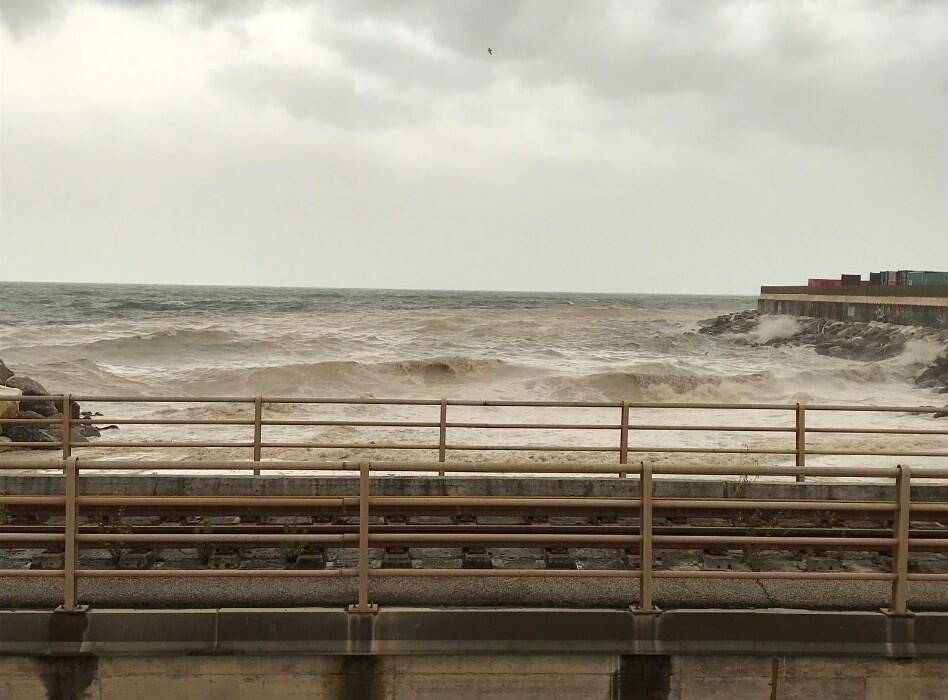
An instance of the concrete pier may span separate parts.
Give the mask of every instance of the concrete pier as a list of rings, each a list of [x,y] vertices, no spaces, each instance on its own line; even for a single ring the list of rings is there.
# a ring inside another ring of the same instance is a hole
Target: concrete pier
[[[763,286],[758,301],[758,310],[764,314],[779,314],[864,322],[875,321],[906,325],[948,328],[948,286],[927,286],[843,287]]]

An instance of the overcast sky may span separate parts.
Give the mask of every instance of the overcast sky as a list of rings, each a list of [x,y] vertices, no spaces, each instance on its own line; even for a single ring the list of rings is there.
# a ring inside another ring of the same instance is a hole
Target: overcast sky
[[[895,268],[948,269],[948,2],[932,1],[577,0],[487,1],[0,0],[0,186],[0,279],[19,280],[638,292],[753,293],[761,283],[795,283],[812,276]]]

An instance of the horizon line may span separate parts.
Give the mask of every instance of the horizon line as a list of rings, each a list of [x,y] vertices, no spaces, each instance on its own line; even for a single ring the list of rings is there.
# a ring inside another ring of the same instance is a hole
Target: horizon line
[[[706,292],[624,292],[581,290],[496,289],[476,288],[400,287],[364,287],[251,284],[150,282],[110,282],[27,280],[0,280],[0,284],[73,285],[126,287],[140,286],[161,287],[234,288],[257,289],[275,289],[352,291],[469,293],[579,295],[638,296],[709,296],[732,297],[756,297],[760,293]]]

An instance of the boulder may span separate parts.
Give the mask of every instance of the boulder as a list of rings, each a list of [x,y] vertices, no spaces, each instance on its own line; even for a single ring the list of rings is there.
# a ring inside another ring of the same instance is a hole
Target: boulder
[[[21,375],[16,375],[9,378],[5,381],[6,386],[12,387],[20,389],[25,396],[48,396],[49,392],[38,382],[29,377]]]
[[[703,334],[718,335],[729,333],[746,333],[755,329],[759,322],[759,313],[755,310],[748,310],[724,315],[700,322],[699,332]]]
[[[39,414],[44,417],[50,417],[60,412],[58,409],[52,402],[46,401],[31,400],[27,398],[21,399],[21,405],[26,409]]]
[[[47,426],[43,424],[31,423],[25,423],[21,424],[4,424],[3,435],[11,439],[15,443],[26,442],[57,443],[59,438],[54,436]],[[22,409],[16,417],[23,419],[37,419],[45,417],[35,412]],[[56,449],[56,445],[51,445],[49,449]]]
[[[926,388],[939,388],[948,387],[948,353],[938,359],[929,367],[916,378],[916,384],[921,387]]]
[[[15,418],[19,411],[19,402],[22,396],[21,390],[13,387],[0,386],[0,419]]]
[[[20,389],[24,397],[33,396],[45,396],[54,395],[55,392],[51,392],[38,382],[30,377],[21,375],[14,375],[8,379],[7,386]],[[58,413],[62,413],[62,402],[48,401],[34,401],[23,398],[22,402],[28,409],[40,414],[44,417],[48,417]],[[74,401],[70,401],[71,418],[79,419],[81,410],[80,405]]]
[[[27,376],[19,375],[14,375],[8,379],[6,385],[9,387],[13,387],[21,390],[24,397],[33,396],[48,396],[49,392],[38,382]],[[59,411],[50,401],[35,401],[23,399],[21,402],[26,409],[38,413],[44,417],[51,415]]]
[[[0,358],[0,385],[5,385],[7,380],[15,374],[6,366]]]
[[[62,424],[63,416],[60,412],[47,417],[58,420],[58,422],[49,425],[46,431],[57,441],[61,441],[62,431]],[[84,429],[89,426],[76,425],[72,425],[70,432],[70,441],[73,443],[83,443],[88,442],[87,434]]]

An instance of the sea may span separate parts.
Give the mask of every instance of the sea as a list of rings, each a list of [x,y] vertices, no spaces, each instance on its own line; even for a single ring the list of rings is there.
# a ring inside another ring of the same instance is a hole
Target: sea
[[[899,357],[869,362],[821,356],[809,347],[764,344],[795,332],[794,318],[767,317],[753,333],[710,336],[699,332],[701,320],[756,306],[754,297],[641,294],[548,293],[30,283],[0,283],[0,357],[13,371],[38,379],[48,390],[89,396],[292,397],[560,402],[618,402],[900,405],[944,405],[944,397],[912,383],[939,349],[911,342]],[[793,411],[668,408],[631,410],[630,460],[718,462],[739,459],[792,465],[793,455],[768,452],[793,450],[793,433],[754,431],[648,430],[648,425],[793,427]],[[608,462],[617,460],[616,451],[581,451],[584,446],[615,449],[619,437],[615,430],[453,427],[448,430],[449,460],[558,461]],[[267,446],[264,460],[326,459],[429,460],[437,457],[431,449],[398,449],[389,446],[437,443],[437,427],[266,426],[263,441],[326,444],[328,448]],[[173,426],[123,425],[78,451],[92,458],[148,459],[249,460],[251,451],[243,447],[105,448],[106,441],[245,441],[253,437],[248,426],[178,424]],[[617,423],[619,409],[536,406],[506,407],[450,407],[449,423],[569,424]],[[266,420],[437,421],[439,406],[266,403]],[[83,408],[113,419],[235,420],[253,417],[251,403],[111,403],[83,400]],[[813,435],[811,449],[944,449],[944,436]],[[930,415],[818,412],[809,421],[813,426],[945,428]],[[646,451],[663,447],[762,450],[763,455]],[[463,448],[476,444],[542,448],[483,452]],[[813,456],[817,464],[853,463],[842,455]],[[858,463],[889,464],[893,457],[859,457]]]

